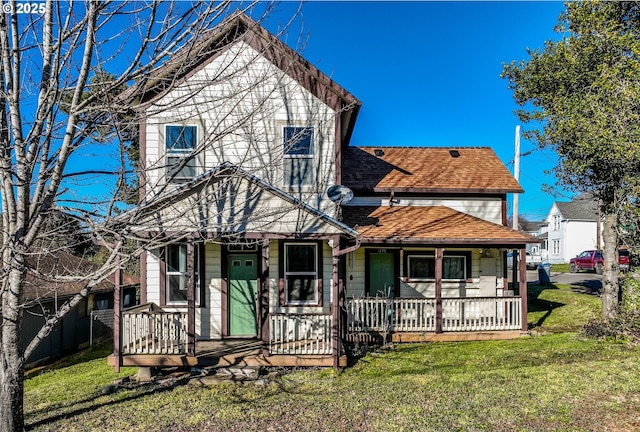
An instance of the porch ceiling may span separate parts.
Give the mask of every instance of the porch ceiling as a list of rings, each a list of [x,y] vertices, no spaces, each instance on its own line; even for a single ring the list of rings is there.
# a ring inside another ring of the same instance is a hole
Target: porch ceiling
[[[445,206],[407,206],[357,207],[343,207],[343,221],[357,230],[362,235],[362,242],[381,243],[409,243],[483,245],[523,245],[527,243],[540,243],[538,239],[518,231],[457,211]]]

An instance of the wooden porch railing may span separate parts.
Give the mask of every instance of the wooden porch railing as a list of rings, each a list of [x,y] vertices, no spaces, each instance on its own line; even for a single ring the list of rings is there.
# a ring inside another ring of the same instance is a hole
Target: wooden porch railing
[[[147,310],[147,311],[122,312],[122,354],[186,354],[187,340],[187,312],[171,312]]]
[[[354,333],[373,331],[378,332],[390,331],[401,332],[434,332],[436,328],[435,314],[436,306],[436,300],[432,298],[356,298],[347,300],[347,332]],[[481,297],[476,298],[442,298],[442,331],[470,331],[515,330],[520,329],[522,320],[521,311],[521,299],[517,297]]]
[[[270,325],[269,350],[271,354],[298,354],[327,355],[332,354],[332,343],[331,338],[333,317],[329,314],[270,314]]]

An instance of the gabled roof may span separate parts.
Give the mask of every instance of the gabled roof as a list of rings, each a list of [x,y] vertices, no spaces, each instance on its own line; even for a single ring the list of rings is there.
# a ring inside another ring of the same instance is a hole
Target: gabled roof
[[[343,184],[356,191],[381,192],[447,193],[520,193],[524,191],[490,147],[460,147],[450,148],[428,147],[349,147],[344,151],[343,174]]]
[[[120,218],[116,218],[115,223],[119,220],[125,221],[129,220],[131,213],[135,212],[142,215],[152,213],[197,193],[209,185],[231,177],[245,179],[254,184],[259,188],[272,194],[290,204],[292,208],[300,209],[316,219],[324,222],[352,238],[358,238],[358,233],[350,227],[321,211],[303,202],[297,198],[250,173],[238,166],[225,161],[220,165],[189,181],[181,184],[163,194],[155,196],[124,214]]]
[[[538,232],[543,225],[543,222],[538,222],[528,221],[524,220],[526,221],[522,221],[519,223],[520,229],[521,231],[526,232]]]
[[[375,207],[345,206],[343,210],[343,220],[358,231],[362,237],[361,242],[378,243],[415,243],[435,245],[523,245],[527,243],[540,243],[536,238],[500,225],[457,211],[445,206],[390,206]]]
[[[588,196],[581,196],[569,202],[555,202],[556,205],[564,220],[585,221],[591,221],[595,222],[598,220],[597,203]]]
[[[202,34],[193,44],[189,44],[178,51],[169,59],[123,93],[121,97],[130,104],[135,105],[151,103],[201,69],[236,43],[242,41],[249,45],[307,90],[341,115],[342,145],[348,145],[361,104],[357,98],[340,86],[271,33],[243,13],[238,11],[213,28]]]

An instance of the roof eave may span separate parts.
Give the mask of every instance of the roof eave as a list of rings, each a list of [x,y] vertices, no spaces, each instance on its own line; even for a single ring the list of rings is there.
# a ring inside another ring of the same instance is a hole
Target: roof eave
[[[501,194],[499,195],[510,193],[524,193],[524,189],[506,188],[426,188],[404,187],[384,187],[362,188],[352,187],[352,190],[362,193],[400,193],[423,194],[462,194],[469,193],[486,195],[487,194]]]
[[[521,246],[527,244],[540,243],[540,240],[533,238],[531,240],[517,239],[499,239],[495,238],[489,239],[483,239],[479,238],[475,239],[436,238],[390,238],[368,237],[363,237],[361,243],[404,245],[444,245],[469,246],[473,247],[482,246],[505,247],[510,246]]]

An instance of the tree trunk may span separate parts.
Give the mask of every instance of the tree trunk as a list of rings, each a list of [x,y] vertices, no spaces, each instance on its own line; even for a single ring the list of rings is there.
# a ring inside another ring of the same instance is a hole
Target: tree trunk
[[[19,295],[24,266],[19,261],[17,267],[8,274],[8,279],[4,285],[8,288],[2,295],[2,348],[0,352],[0,432],[15,432],[24,430],[23,398],[24,392],[24,360],[21,353],[21,342],[22,310],[20,303]],[[17,263],[15,257],[11,264]]]
[[[619,293],[619,283],[618,279],[619,273],[617,245],[618,241],[616,228],[617,224],[617,216],[614,214],[607,214],[604,216],[603,231],[604,251],[603,252],[605,265],[603,270],[602,289],[602,297],[603,319],[607,320],[615,317],[618,313]]]

